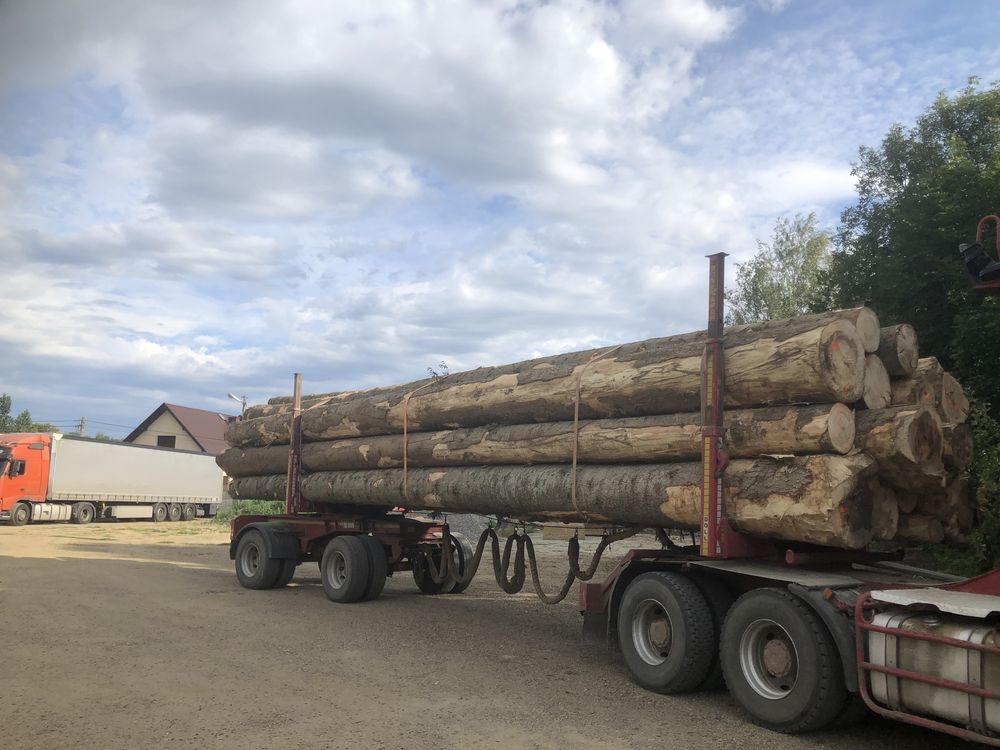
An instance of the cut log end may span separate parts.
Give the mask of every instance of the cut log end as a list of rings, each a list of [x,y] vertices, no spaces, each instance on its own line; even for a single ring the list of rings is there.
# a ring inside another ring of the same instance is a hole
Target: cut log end
[[[820,361],[826,383],[832,393],[837,394],[840,400],[850,403],[856,402],[864,396],[865,373],[865,354],[863,341],[855,326],[847,320],[837,320],[824,327],[820,337]]]
[[[890,375],[894,377],[912,377],[917,367],[919,356],[917,336],[913,327],[907,324],[901,324],[881,329],[878,353]]]
[[[892,399],[892,391],[890,377],[880,357],[874,354],[870,354],[866,357],[863,402],[864,406],[869,409],[881,409],[889,406]]]
[[[871,309],[867,307],[862,307],[857,309],[857,313],[855,317],[854,323],[862,342],[865,353],[873,353],[878,350],[880,342],[880,322],[876,313]]]
[[[941,390],[939,408],[943,421],[952,424],[962,424],[968,419],[969,403],[960,384],[954,377],[947,373],[943,373],[941,383]]]
[[[827,433],[829,437],[832,450],[841,454],[846,454],[853,449],[855,438],[855,412],[843,403],[837,403],[832,406],[829,413],[827,423]]]
[[[944,528],[940,521],[932,516],[922,515],[903,515],[899,517],[896,536],[897,540],[913,542],[926,542],[939,543],[945,538]]]

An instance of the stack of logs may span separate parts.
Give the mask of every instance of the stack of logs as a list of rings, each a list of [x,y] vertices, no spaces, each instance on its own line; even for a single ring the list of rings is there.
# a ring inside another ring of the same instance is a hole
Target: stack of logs
[[[451,374],[391,387],[308,396],[303,399],[301,494],[309,503],[368,509],[396,507],[498,515],[513,519],[599,523],[639,527],[697,529],[700,521],[700,377],[706,333],[698,332]],[[958,382],[932,357],[920,359],[913,327],[904,324],[881,328],[875,312],[865,307],[726,328],[724,336],[725,376],[726,511],[735,530],[756,536],[856,550],[875,540],[928,541],[961,538],[973,528],[975,511],[966,470],[972,454],[967,401]],[[231,448],[218,457],[236,498],[284,499],[292,399],[281,397],[248,409],[245,418],[228,426],[226,437]]]

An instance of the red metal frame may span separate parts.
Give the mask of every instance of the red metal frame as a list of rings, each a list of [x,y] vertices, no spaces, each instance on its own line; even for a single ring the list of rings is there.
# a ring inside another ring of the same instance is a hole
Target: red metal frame
[[[987,223],[992,220],[996,228],[996,248],[998,261],[1000,261],[1000,216],[994,215],[987,215],[980,220],[977,225],[976,236],[976,243],[982,243],[983,232]],[[995,280],[975,284],[974,288],[981,293],[992,295],[1000,295],[1000,280]]]
[[[1000,738],[910,712],[887,708],[876,702],[872,696],[868,684],[869,673],[877,672],[942,688],[990,699],[1000,699],[1000,694],[986,690],[970,683],[964,683],[895,667],[874,664],[866,659],[866,633],[875,632],[900,638],[928,641],[963,649],[988,653],[1000,656],[1000,647],[993,645],[977,644],[944,636],[909,631],[896,627],[877,626],[867,617],[867,613],[875,611],[875,606],[869,592],[864,592],[858,599],[854,608],[855,642],[860,695],[870,710],[877,714],[887,718],[958,737],[968,741],[973,741],[1000,747]],[[984,576],[939,588],[966,591],[970,593],[991,593],[997,582],[1000,571],[994,571]],[[986,590],[977,587],[976,580],[984,584]]]

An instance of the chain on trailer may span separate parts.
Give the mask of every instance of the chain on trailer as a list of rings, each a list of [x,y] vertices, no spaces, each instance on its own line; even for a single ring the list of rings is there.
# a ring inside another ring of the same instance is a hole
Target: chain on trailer
[[[486,528],[480,536],[473,556],[464,566],[455,558],[459,555],[458,545],[446,526],[442,536],[440,568],[434,561],[434,554],[438,549],[435,545],[421,544],[422,555],[428,576],[434,583],[441,584],[451,579],[459,583],[461,588],[468,585],[477,573],[488,541],[490,545],[494,575],[498,585],[506,594],[517,594],[523,589],[526,579],[526,572],[530,570],[532,585],[539,599],[547,604],[556,604],[564,600],[576,580],[589,581],[595,574],[604,552],[613,543],[633,536],[638,533],[639,529],[629,529],[603,536],[587,569],[581,571],[579,558],[580,552],[579,539],[575,536],[569,540],[567,551],[569,569],[557,594],[548,594],[542,589],[533,541],[527,533],[515,533],[508,537],[501,553],[499,536],[493,528]],[[513,575],[509,572],[513,562]]]

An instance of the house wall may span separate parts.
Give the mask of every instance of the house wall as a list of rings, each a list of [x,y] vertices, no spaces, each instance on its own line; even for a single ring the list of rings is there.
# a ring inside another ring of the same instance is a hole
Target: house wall
[[[158,434],[176,435],[175,449],[202,451],[201,447],[192,439],[177,420],[169,411],[165,411],[143,432],[138,435],[132,442],[138,444],[156,446]]]

